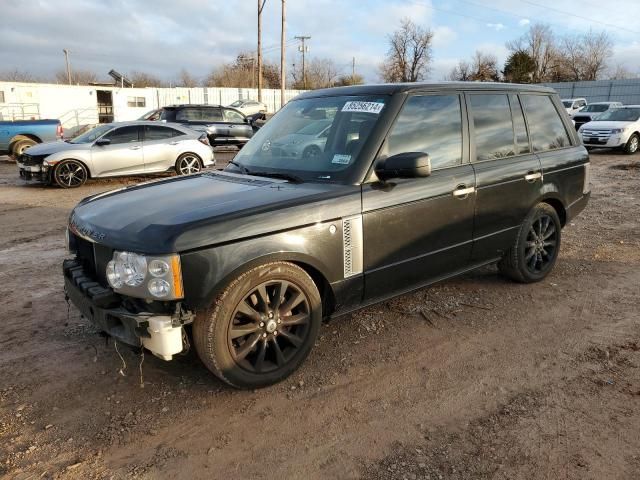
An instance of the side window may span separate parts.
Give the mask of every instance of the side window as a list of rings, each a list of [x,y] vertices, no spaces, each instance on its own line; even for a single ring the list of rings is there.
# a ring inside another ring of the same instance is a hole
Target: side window
[[[460,164],[462,159],[462,128],[460,100],[458,95],[426,95],[410,97],[406,102],[386,141],[386,147],[388,156],[406,152],[423,152],[429,154],[432,164],[432,168],[441,168]]]
[[[152,141],[168,139],[182,134],[183,133],[170,127],[156,126],[145,125],[145,141]]]
[[[201,121],[210,122],[214,122],[223,121],[221,112],[219,108],[205,108],[207,107],[198,109],[200,110]]]
[[[176,121],[181,122],[200,121],[201,119],[200,109],[194,108],[184,108],[178,110],[175,116]]]
[[[127,126],[118,128],[104,136],[111,140],[111,145],[118,144],[130,143],[139,141],[139,126]]]
[[[512,112],[513,122],[516,144],[516,154],[521,154],[530,153],[530,147],[521,105],[516,95],[510,95],[509,98]]]
[[[488,160],[507,157],[514,155],[514,131],[507,94],[473,94],[469,96],[474,129],[476,160]]]
[[[566,147],[571,145],[567,132],[557,111],[552,102],[551,96],[543,95],[524,94],[520,96],[529,128],[534,152],[551,150]]]
[[[239,113],[233,110],[225,109],[223,110],[224,114],[224,122],[239,123],[244,123],[244,117]]]

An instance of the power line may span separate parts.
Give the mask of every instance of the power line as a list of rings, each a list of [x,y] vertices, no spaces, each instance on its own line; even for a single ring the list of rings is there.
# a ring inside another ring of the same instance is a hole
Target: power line
[[[520,0],[524,3],[528,4],[549,10],[580,19],[617,29],[640,35],[640,31],[631,30],[621,26],[612,24],[594,19],[578,15],[548,6],[527,0]]]

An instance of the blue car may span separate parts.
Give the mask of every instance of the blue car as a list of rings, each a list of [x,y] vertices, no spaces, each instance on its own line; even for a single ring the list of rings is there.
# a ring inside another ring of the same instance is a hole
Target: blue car
[[[28,148],[39,143],[62,140],[63,136],[63,131],[62,126],[59,120],[51,119],[44,120],[0,121],[0,155],[5,154],[10,154],[15,158],[19,157]]]

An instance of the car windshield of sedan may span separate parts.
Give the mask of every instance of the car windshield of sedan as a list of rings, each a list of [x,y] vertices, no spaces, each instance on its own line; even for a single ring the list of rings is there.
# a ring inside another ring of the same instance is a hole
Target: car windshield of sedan
[[[242,100],[238,100],[229,105],[231,107],[242,107],[245,103],[246,102]]]
[[[372,130],[380,117],[388,97],[384,96],[337,96],[302,99],[291,101],[258,131],[242,149],[228,168],[234,171],[238,169],[249,174],[267,173],[272,175],[280,173],[292,175],[306,181],[320,181],[339,182],[345,178],[358,161],[358,157]]]
[[[640,117],[640,107],[638,108],[618,108],[609,110],[598,116],[597,121],[637,121]]]
[[[91,143],[114,127],[110,124],[103,124],[96,127],[70,140],[68,143],[76,144],[80,144]]]

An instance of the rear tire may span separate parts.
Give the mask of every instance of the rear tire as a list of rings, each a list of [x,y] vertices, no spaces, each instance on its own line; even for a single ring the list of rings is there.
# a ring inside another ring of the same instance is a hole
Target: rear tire
[[[183,153],[176,161],[175,168],[178,175],[187,175],[197,173],[203,169],[203,165],[202,161],[198,155],[191,153]]]
[[[640,147],[640,137],[637,133],[633,133],[635,134],[632,134],[627,142],[623,148],[623,152],[626,154],[632,154],[637,153]]]
[[[521,226],[513,246],[506,252],[498,265],[499,271],[508,278],[523,283],[530,283],[539,281],[545,278],[553,268],[557,259],[561,242],[561,222],[555,209],[547,203],[538,203],[527,216]]]
[[[291,374],[305,361],[314,344],[322,321],[322,306],[319,292],[311,277],[299,266],[285,262],[275,262],[256,267],[242,274],[232,281],[216,299],[207,311],[199,312],[193,325],[193,338],[196,351],[207,368],[223,381],[234,387],[247,389],[264,387],[279,382]]]
[[[30,138],[26,137],[20,137],[13,142],[11,146],[11,154],[16,161],[24,152],[28,148],[39,143],[34,140]]]

